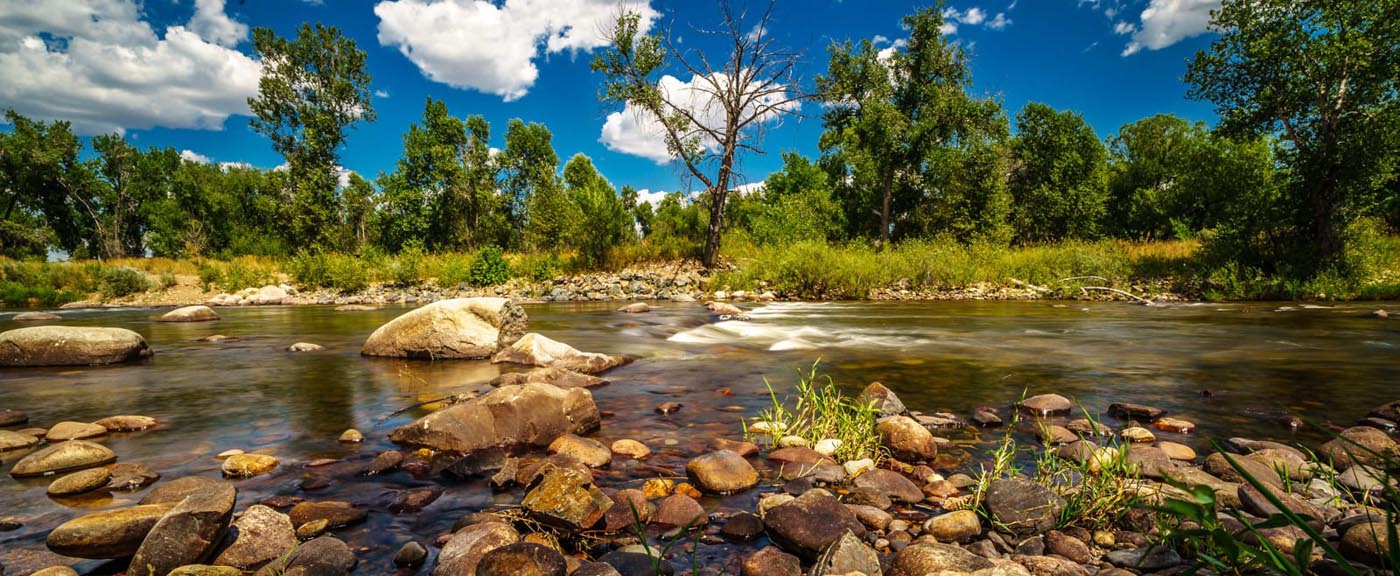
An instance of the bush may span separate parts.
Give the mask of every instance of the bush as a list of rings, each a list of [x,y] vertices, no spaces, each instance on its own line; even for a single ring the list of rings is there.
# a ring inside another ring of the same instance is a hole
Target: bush
[[[422,246],[416,243],[408,243],[397,256],[392,259],[388,268],[390,280],[397,286],[413,286],[422,283],[424,272],[424,252]]]
[[[456,253],[451,253],[438,256],[433,266],[433,276],[437,286],[445,288],[453,287],[468,283],[473,259],[468,255]]]
[[[172,271],[163,271],[159,277],[159,285],[161,290],[167,290],[174,287],[179,283],[176,274]]]
[[[295,282],[304,287],[333,289],[342,292],[352,292],[362,290],[369,285],[369,272],[365,261],[356,256],[340,254],[312,253],[302,250],[288,262],[289,272]]]
[[[132,294],[145,291],[151,289],[151,283],[143,272],[127,267],[111,267],[103,269],[100,279],[100,289],[103,294],[110,297],[122,297]]]
[[[492,246],[483,249],[477,253],[468,273],[467,282],[473,286],[492,286],[502,284],[509,280],[511,276],[510,266],[503,257],[499,248]]]
[[[15,282],[7,281],[0,281],[0,299],[6,307],[39,307],[50,308],[78,300],[81,296],[75,292],[56,290],[48,286],[36,287],[26,286]]]
[[[265,268],[253,260],[240,258],[228,263],[224,270],[223,289],[229,292],[235,292],[247,288],[254,288],[276,283],[277,276],[272,270]]]
[[[222,268],[215,263],[199,262],[197,269],[197,273],[200,283],[201,289],[206,292],[211,290],[224,283],[224,276]]]
[[[552,253],[545,254],[532,254],[519,257],[513,268],[516,276],[528,279],[537,282],[546,282],[562,274],[563,265],[558,256]]]

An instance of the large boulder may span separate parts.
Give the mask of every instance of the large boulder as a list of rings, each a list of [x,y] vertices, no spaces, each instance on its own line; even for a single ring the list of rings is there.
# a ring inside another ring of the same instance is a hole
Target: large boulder
[[[165,322],[198,322],[219,320],[220,318],[216,312],[207,306],[201,305],[193,305],[179,308],[169,311],[160,317],[158,321]]]
[[[499,350],[514,343],[524,335],[528,319],[523,309],[512,300],[503,298],[464,298],[439,301],[406,313],[385,324],[372,333],[363,346],[362,354],[368,356],[397,357],[428,359],[482,359],[490,357]]]
[[[111,559],[128,557],[136,552],[147,535],[166,513],[175,508],[175,503],[141,505],[97,512],[74,518],[52,530],[47,537],[46,545],[52,552],[65,556],[94,559]]]
[[[289,296],[287,290],[279,286],[268,285],[259,289],[247,298],[249,304],[258,305],[279,305],[284,303]]]
[[[15,329],[0,333],[0,366],[58,366],[99,365],[126,362],[150,356],[151,352],[144,338],[134,331],[117,328],[61,326],[50,325]]]
[[[221,484],[188,496],[163,516],[152,528],[135,553],[127,572],[128,576],[163,576],[179,566],[199,563],[211,557],[228,528],[236,498],[236,491],[231,484]]]
[[[623,364],[628,360],[624,358],[598,353],[590,353],[582,352],[566,344],[548,338],[536,333],[529,333],[501,350],[492,357],[492,363],[510,363],[534,366],[561,368],[585,374],[596,374]]]
[[[544,448],[564,433],[586,434],[600,427],[600,415],[590,392],[582,388],[563,389],[546,384],[527,384],[523,386],[504,386],[478,398],[437,411],[392,432],[389,439],[397,443],[468,455],[484,450]]]
[[[117,459],[113,451],[102,445],[83,440],[72,440],[51,445],[41,450],[29,454],[15,464],[11,471],[11,475],[17,478],[39,476],[56,473],[74,471],[109,464]]]

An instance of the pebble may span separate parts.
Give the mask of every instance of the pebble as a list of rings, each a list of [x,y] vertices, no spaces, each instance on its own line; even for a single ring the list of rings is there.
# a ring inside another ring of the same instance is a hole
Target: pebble
[[[664,402],[655,406],[655,411],[664,415],[668,415],[678,411],[684,406],[680,403],[676,402]]]
[[[1185,434],[1194,431],[1196,427],[1195,423],[1180,419],[1168,417],[1164,417],[1157,420],[1153,425],[1157,429],[1162,431]]]
[[[876,469],[873,459],[864,459],[854,460],[845,462],[842,466],[848,476],[853,477],[857,476],[865,472]]]
[[[611,448],[612,453],[636,460],[641,460],[646,458],[651,454],[651,450],[644,444],[638,441],[630,439],[621,439],[612,443]]]
[[[339,437],[337,441],[344,443],[360,443],[364,441],[364,437],[361,432],[353,428],[345,430]]]
[[[409,567],[418,566],[426,559],[428,552],[422,545],[416,541],[409,541],[402,546],[395,555],[393,561],[395,565]]]
[[[828,438],[819,441],[813,448],[818,453],[828,457],[833,456],[843,443],[840,439]]]
[[[1131,442],[1140,443],[1150,443],[1155,441],[1156,437],[1151,431],[1139,426],[1133,426],[1124,429],[1118,433],[1121,437]]]
[[[793,435],[788,435],[780,438],[776,444],[781,448],[787,448],[798,447],[805,448],[809,446],[809,441],[802,437]]]

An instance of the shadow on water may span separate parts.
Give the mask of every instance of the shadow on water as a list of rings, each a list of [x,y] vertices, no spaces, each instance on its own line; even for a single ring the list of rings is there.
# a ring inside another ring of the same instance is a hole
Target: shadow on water
[[[598,475],[605,486],[658,475],[683,475],[685,462],[715,437],[738,437],[742,418],[755,415],[770,402],[765,379],[783,394],[815,360],[850,394],[872,381],[885,382],[913,409],[967,414],[977,406],[1005,407],[1024,393],[1059,392],[1100,413],[1113,401],[1148,402],[1199,424],[1199,436],[1170,438],[1203,447],[1203,438],[1241,436],[1288,438],[1276,418],[1291,413],[1322,422],[1348,424],[1377,404],[1396,399],[1400,379],[1400,324],[1366,317],[1375,304],[1309,308],[1263,304],[1138,306],[1106,303],[942,302],[934,303],[778,303],[752,310],[751,321],[713,322],[700,306],[662,304],[652,314],[619,314],[612,303],[530,304],[531,329],[584,350],[630,355],[637,360],[606,375],[613,383],[594,392],[605,418],[599,441],[636,438],[655,450],[646,462],[619,461]],[[485,361],[432,362],[363,358],[358,347],[372,330],[406,309],[338,313],[327,307],[220,308],[221,321],[195,324],[159,324],[157,309],[63,311],[63,324],[122,326],[143,333],[157,354],[144,364],[102,368],[12,369],[0,372],[0,408],[24,409],[40,427],[64,420],[91,421],[114,414],[146,414],[165,422],[159,429],[104,438],[124,462],[144,462],[169,478],[219,474],[214,454],[232,448],[271,453],[283,462],[271,475],[238,482],[240,508],[274,495],[348,500],[370,508],[370,522],[335,533],[360,550],[360,573],[390,573],[393,550],[408,539],[430,542],[462,515],[492,504],[519,503],[519,491],[494,494],[480,481],[433,480],[399,473],[368,479],[355,475],[379,452],[390,448],[386,434],[435,407],[414,405],[477,389],[502,369]],[[0,534],[0,564],[21,572],[62,561],[43,549],[43,538],[57,524],[91,510],[132,504],[142,493],[53,501],[44,495],[44,480],[15,481],[6,474],[20,454],[0,455],[0,516],[20,518],[23,528]],[[445,494],[418,514],[394,514],[387,508],[403,490],[443,486]],[[704,501],[707,506],[751,507],[753,494]],[[364,445],[342,445],[335,438],[350,426],[366,433]],[[330,478],[330,487],[309,494],[299,487],[309,474]],[[298,340],[320,344],[325,351],[293,354],[284,349]],[[652,409],[661,402],[681,402],[681,411],[663,416]],[[198,342],[215,333],[241,338],[234,343]],[[312,470],[304,464],[320,457],[341,462]],[[109,566],[84,561],[79,568],[104,574]],[[0,331],[20,326],[0,312]],[[1298,439],[1315,442],[1322,434],[1304,430]],[[954,438],[977,443],[975,433]]]

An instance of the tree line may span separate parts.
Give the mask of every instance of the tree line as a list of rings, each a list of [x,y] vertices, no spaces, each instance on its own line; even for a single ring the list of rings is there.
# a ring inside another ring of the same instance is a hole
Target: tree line
[[[623,14],[592,66],[602,77],[604,103],[639,108],[657,119],[677,168],[704,188],[692,197],[675,192],[653,206],[629,186],[616,187],[581,153],[561,163],[547,126],[517,119],[507,122],[502,149],[491,148],[491,126],[482,116],[455,116],[443,102],[428,97],[421,117],[403,136],[403,152],[393,169],[370,180],[337,172],[347,130],[375,119],[363,51],[333,27],[305,24],[294,39],[255,29],[254,46],[265,67],[250,122],[286,160],[274,170],[188,161],[172,148],[137,149],[118,134],[96,136],[85,146],[64,121],[39,122],[8,111],[12,131],[0,135],[0,255],[39,259],[55,249],[76,257],[288,255],[301,251],[462,251],[482,248],[573,253],[587,266],[606,265],[612,252],[627,245],[659,246],[715,264],[721,233],[764,245],[815,239],[883,245],[927,237],[965,243],[1034,244],[1073,240],[1202,238],[1213,258],[1273,274],[1309,275],[1345,269],[1358,239],[1380,227],[1400,227],[1400,26],[1394,18],[1400,0],[1344,7],[1320,0],[1226,0],[1213,18],[1222,36],[1190,62],[1185,76],[1192,96],[1216,104],[1221,120],[1215,128],[1168,114],[1145,117],[1101,138],[1080,114],[1033,102],[1011,115],[997,98],[975,95],[966,50],[939,32],[944,17],[933,7],[906,16],[907,43],[891,48],[866,39],[831,45],[826,70],[803,92],[794,75],[796,57],[765,36],[770,11],[754,27],[720,1],[728,58],[705,58],[681,49],[662,34],[639,35],[637,15]],[[791,111],[798,100],[820,101],[822,127],[815,159],[790,152],[760,190],[735,194],[740,155],[759,153],[764,123]],[[656,86],[658,74],[690,71],[726,113],[718,120],[699,117]]]

